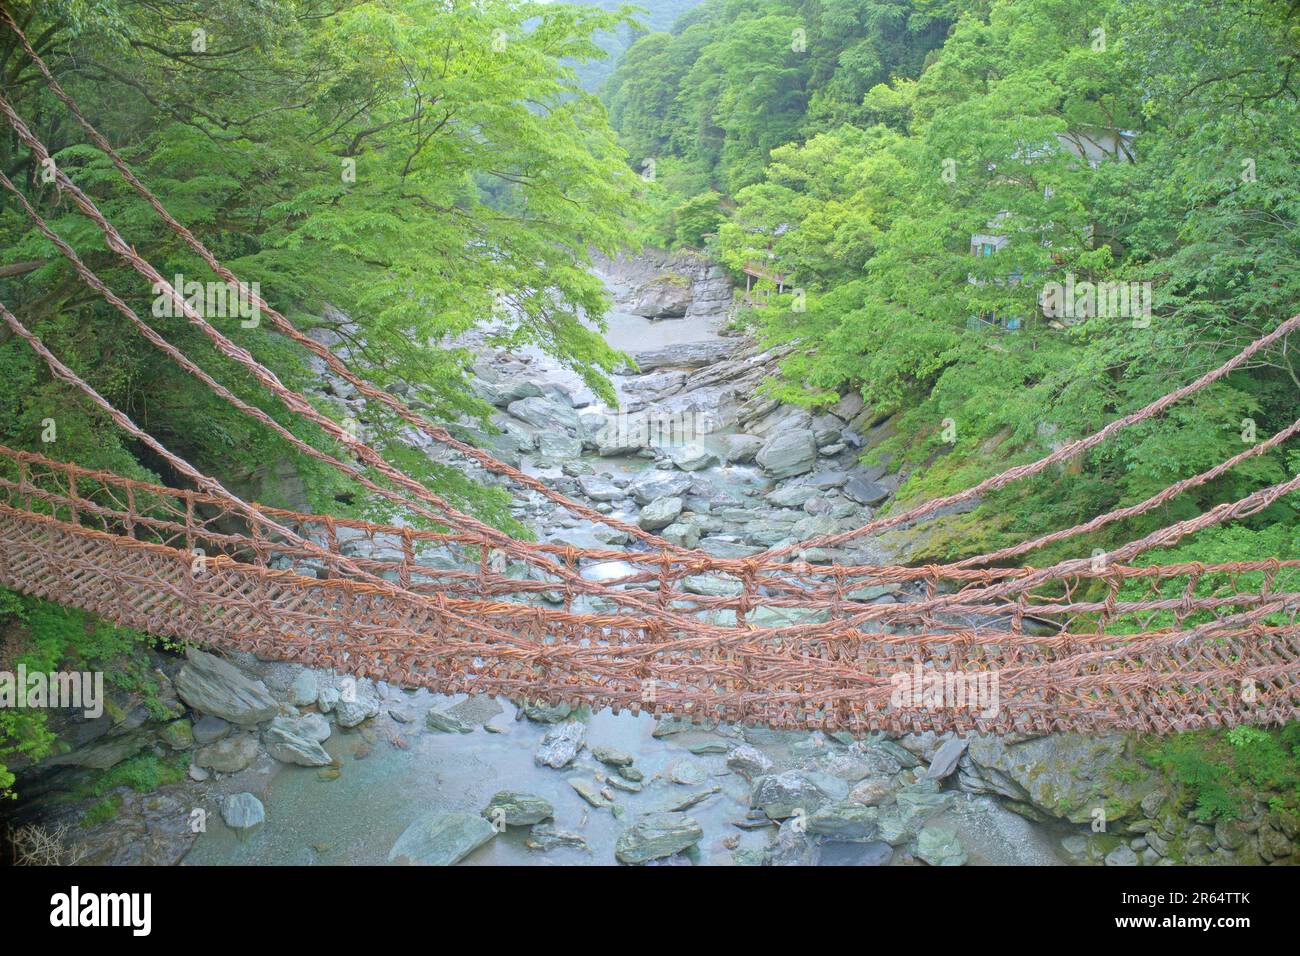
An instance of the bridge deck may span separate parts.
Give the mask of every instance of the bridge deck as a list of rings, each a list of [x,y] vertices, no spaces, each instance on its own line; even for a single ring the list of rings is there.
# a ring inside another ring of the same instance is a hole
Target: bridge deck
[[[293,514],[299,528],[393,585],[390,590],[340,574],[298,549],[262,536],[245,536],[206,496],[113,479],[30,456],[20,481],[0,476],[0,585],[92,611],[116,623],[214,648],[245,651],[444,693],[486,693],[747,723],[860,731],[1047,731],[1125,728],[1163,731],[1221,725],[1282,722],[1300,713],[1300,627],[1282,609],[1298,596],[1268,591],[1279,573],[1292,574],[1300,562],[1261,562],[1246,571],[1198,566],[1110,570],[1025,591],[1014,602],[985,600],[990,583],[1013,581],[1024,569],[966,572],[903,568],[845,568],[794,563],[752,574],[747,584],[703,556],[673,561],[657,555],[560,549],[543,581],[503,574],[489,551],[457,535]],[[594,583],[587,593],[561,573],[615,556],[641,560],[647,570],[614,589]],[[899,579],[921,592],[891,605],[852,600],[844,595],[857,588]],[[978,703],[929,705],[918,689],[946,675],[950,691],[982,681]],[[683,589],[684,579],[706,571],[737,584],[736,594],[709,597]],[[1238,586],[1186,598],[1186,581],[1217,576]],[[1025,629],[1031,616],[1062,628]]]

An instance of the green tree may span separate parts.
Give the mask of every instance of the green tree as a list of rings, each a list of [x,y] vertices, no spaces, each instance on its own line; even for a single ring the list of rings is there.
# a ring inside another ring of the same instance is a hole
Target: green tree
[[[487,412],[463,384],[469,357],[453,339],[496,316],[501,342],[537,346],[562,359],[602,393],[618,356],[581,317],[602,317],[608,305],[604,289],[588,270],[590,249],[612,254],[625,238],[620,220],[634,208],[635,178],[596,98],[579,89],[569,63],[599,56],[592,34],[625,23],[624,15],[568,5],[506,0],[489,2],[271,0],[252,9],[240,0],[84,3],[16,3],[14,11],[70,92],[176,214],[244,279],[259,282],[272,304],[296,320],[349,333],[351,359],[372,381],[408,392],[434,416],[453,423]],[[339,508],[352,491],[214,398],[123,329],[125,322],[80,284],[11,202],[0,205],[0,234],[17,260],[46,260],[44,267],[0,282],[0,293],[90,382],[179,451],[230,481],[250,480],[266,461],[285,460],[306,479],[313,508]],[[62,169],[90,191],[138,250],[166,273],[210,279],[199,263],[118,180],[102,156],[88,146],[7,32],[0,39],[7,95],[52,148]],[[64,425],[54,454],[133,473],[132,454],[103,419],[49,379],[21,342],[0,342],[2,440],[36,446],[40,421],[51,416]],[[29,156],[7,137],[0,141],[0,161],[56,226],[142,315],[150,316],[152,293],[103,249],[92,229],[40,182]],[[413,472],[495,520],[505,516],[504,501],[393,441],[399,424],[376,411],[365,431]],[[289,423],[290,417],[179,319],[163,318],[158,328],[242,395]],[[293,385],[310,384],[313,371],[275,334],[227,320],[222,329]],[[313,427],[294,425],[308,441],[325,442]],[[339,309],[357,324],[340,329]]]
[[[613,124],[633,159],[672,157],[702,169],[715,189],[730,197],[762,178],[771,150],[851,122],[865,123],[871,114],[864,101],[868,90],[896,75],[914,76],[948,29],[950,10],[928,9],[908,0],[708,0],[679,19],[670,33],[651,33],[632,45],[607,83],[604,94]],[[694,194],[680,194],[679,202]]]
[[[1297,98],[1290,85],[1297,31],[1284,2],[1198,5],[1177,0],[1023,0],[967,8],[919,77],[869,89],[863,109],[889,128],[847,126],[774,150],[761,182],[738,192],[735,214],[720,229],[722,255],[730,266],[766,256],[807,291],[805,311],[766,310],[755,318],[772,339],[803,344],[787,359],[777,395],[812,404],[856,387],[879,414],[895,414],[896,438],[878,450],[912,473],[904,499],[951,491],[1094,430],[1223,360],[1297,310],[1297,199]],[[942,540],[938,556],[1007,543],[1138,500],[1241,451],[1252,429],[1262,438],[1300,416],[1295,351],[1281,348],[1162,417],[1116,437],[1074,468],[990,499],[967,528],[979,535]],[[1050,283],[1150,282],[1154,312],[1149,323],[1108,315],[1043,316],[1039,301]],[[1146,520],[1111,528],[1101,542],[1128,537],[1280,478],[1288,467],[1281,452],[1258,457]],[[1295,520],[1293,505],[1282,504],[1255,519],[1256,526]]]

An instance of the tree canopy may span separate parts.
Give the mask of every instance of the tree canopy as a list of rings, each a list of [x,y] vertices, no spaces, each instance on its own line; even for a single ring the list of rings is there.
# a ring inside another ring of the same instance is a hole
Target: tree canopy
[[[796,293],[749,317],[763,335],[798,346],[773,388],[782,398],[816,405],[855,388],[879,417],[891,416],[894,438],[876,451],[911,473],[903,499],[951,491],[1094,430],[1216,365],[1300,309],[1296,63],[1300,40],[1293,4],[1278,0],[1207,4],[1190,0],[1044,0],[810,4],[773,0],[760,4],[707,3],[679,22],[672,35],[647,37],[631,49],[607,91],[612,117],[631,156],[662,153],[674,158],[653,199],[652,239],[687,241],[675,222],[711,186],[726,217],[704,243],[734,270],[756,259],[791,278]],[[1300,418],[1300,360],[1288,345],[1161,417],[1093,451],[1087,461],[992,500],[936,546],[936,556],[997,546],[1144,499],[1175,480],[1209,467]],[[1260,456],[1151,515],[1150,522],[1167,523],[1295,471],[1300,455],[1280,450]],[[1054,317],[1043,306],[1045,292],[1066,283],[1126,289],[1150,296],[1151,314]],[[1279,503],[1251,526],[1281,526],[1295,546],[1295,506]],[[781,45],[796,24],[808,30],[804,57]],[[1129,537],[1147,527],[1128,524],[1109,531]],[[768,97],[768,79],[785,95]]]
[[[468,356],[450,345],[455,336],[495,318],[502,341],[539,346],[575,368],[599,391],[618,356],[582,318],[604,316],[606,292],[588,270],[590,250],[616,251],[639,184],[605,120],[602,104],[579,87],[572,65],[601,55],[592,35],[626,23],[624,13],[519,0],[492,2],[270,0],[253,6],[238,0],[57,0],[13,5],[14,13],[64,86],[175,214],[244,280],[258,283],[270,303],[299,323],[346,332],[361,372],[384,386],[406,388],[436,418],[453,421],[487,411],[463,385]],[[266,462],[283,461],[304,476],[315,508],[338,508],[351,491],[264,429],[238,415],[133,336],[123,319],[85,288],[9,197],[0,203],[0,234],[12,260],[46,264],[0,281],[0,292],[81,375],[165,442],[230,481],[245,477]],[[7,97],[51,148],[61,169],[90,192],[138,251],[168,275],[213,279],[125,185],[52,96],[8,30],[0,43]],[[59,422],[58,456],[135,474],[157,467],[45,372],[20,341],[0,342],[0,441],[40,448],[41,421]],[[43,181],[30,156],[11,135],[0,138],[0,163],[65,238],[143,315],[150,315],[151,292],[106,250],[96,232]],[[398,424],[377,415],[362,425],[403,466],[494,518],[504,518],[503,502],[391,440]],[[289,417],[180,319],[161,318],[158,329],[236,390],[315,443],[327,440]],[[227,321],[221,329],[292,383],[306,382],[310,371],[275,333]],[[275,483],[258,490],[277,503]],[[340,327],[340,311],[356,324]]]

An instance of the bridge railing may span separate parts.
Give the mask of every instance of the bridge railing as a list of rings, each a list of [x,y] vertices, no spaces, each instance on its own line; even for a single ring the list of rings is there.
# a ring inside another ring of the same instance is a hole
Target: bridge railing
[[[390,595],[318,555],[254,528],[212,496],[139,482],[0,447],[0,581],[160,633],[447,691],[541,694],[595,704],[787,726],[885,728],[1053,729],[1120,725],[1159,729],[1251,720],[1296,706],[1300,560],[1132,567],[1083,564],[1067,574],[1046,577],[1030,568],[848,567],[531,545],[558,573],[547,575],[506,560],[486,541],[471,536],[265,508],[264,512],[363,571],[399,585]],[[898,706],[899,683],[1001,681],[997,714],[959,706]],[[616,560],[627,575],[614,584],[583,577]]]
[[[482,595],[552,595],[572,590],[560,571],[590,576],[586,595],[607,598],[628,595],[641,602],[711,618],[710,622],[754,627],[753,610],[816,612],[824,618],[860,616],[863,622],[956,626],[944,620],[985,616],[1022,630],[1026,621],[1042,633],[1083,625],[1116,633],[1161,619],[1170,624],[1257,606],[1280,587],[1300,588],[1300,559],[1136,567],[1089,564],[1002,599],[987,597],[988,589],[1033,575],[1035,569],[824,565],[796,561],[760,562],[715,558],[698,551],[684,555],[535,543],[528,546],[545,559],[549,575],[512,563],[480,536],[257,507],[335,556],[346,557],[363,570],[414,589],[447,588]],[[302,547],[248,527],[248,521],[215,496],[137,481],[0,446],[0,495],[13,507],[50,515],[73,524],[212,555],[221,554],[258,566],[324,577],[347,575]]]

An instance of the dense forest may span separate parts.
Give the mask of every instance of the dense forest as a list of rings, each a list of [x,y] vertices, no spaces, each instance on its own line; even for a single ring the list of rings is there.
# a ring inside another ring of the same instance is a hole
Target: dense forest
[[[605,56],[578,61],[573,64],[580,85],[589,92],[595,92],[603,87],[629,47],[647,33],[660,33],[669,31],[681,15],[698,5],[702,0],[645,0],[641,3],[631,4],[621,0],[592,0],[588,5],[612,12],[626,11],[630,7],[636,10],[634,17],[611,28],[598,31],[594,37],[596,44]]]
[[[654,169],[647,240],[705,248],[738,272],[752,262],[786,278],[787,294],[750,318],[772,340],[799,344],[775,390],[784,399],[816,405],[852,387],[889,420],[896,437],[884,448],[915,471],[903,494],[918,497],[951,491],[1087,433],[1206,371],[1299,310],[1300,112],[1294,68],[1300,60],[1300,20],[1290,0],[945,0],[707,0],[666,33],[645,36],[629,50],[603,93],[633,166]],[[1205,470],[1300,417],[1300,357],[1290,345],[1065,469],[988,502],[935,545],[936,557],[985,550],[1145,499],[1176,479]],[[1300,452],[1261,455],[1151,514],[1149,526],[1115,525],[1101,545],[1198,512],[1300,469]],[[1185,555],[1213,560],[1300,551],[1295,504],[1278,504],[1242,527],[1202,534]],[[1054,316],[1043,291],[1072,284],[1140,289],[1141,315],[1107,315],[1105,307]]]
[[[486,411],[462,385],[467,359],[445,340],[496,315],[504,341],[538,344],[582,370],[599,389],[617,356],[578,317],[605,313],[605,291],[586,269],[590,251],[617,249],[639,179],[628,169],[598,102],[579,87],[572,65],[602,55],[593,38],[626,22],[622,13],[527,2],[457,5],[434,16],[421,3],[287,0],[251,6],[242,0],[166,0],[156,3],[64,1],[14,4],[15,14],[68,89],[179,219],[197,228],[209,246],[297,323],[348,334],[339,314],[363,322],[364,342],[353,342],[364,374],[383,385],[415,389],[411,397],[443,421]],[[8,196],[0,206],[0,244],[7,250],[0,297],[101,393],[181,454],[270,504],[284,504],[280,484],[263,476],[268,462],[284,462],[277,472],[306,476],[306,504],[317,510],[345,510],[352,497],[335,476],[234,411],[134,335],[125,320],[80,281]],[[51,148],[60,167],[84,184],[137,250],[167,274],[207,278],[198,259],[163,228],[83,136],[7,31],[0,41],[6,96]],[[24,343],[0,333],[0,441],[19,447],[41,448],[42,421],[58,423],[57,456],[139,477],[161,469],[46,371]],[[152,315],[153,291],[103,247],[99,233],[44,182],[39,167],[8,130],[0,140],[0,165],[100,275],[143,315]],[[396,423],[378,418],[359,424],[402,468],[500,520],[502,502],[395,441]],[[287,413],[180,318],[160,317],[158,329],[239,393],[290,425]],[[267,329],[228,321],[224,330],[292,385],[312,374],[295,351]],[[327,441],[314,427],[291,423],[311,443]]]

